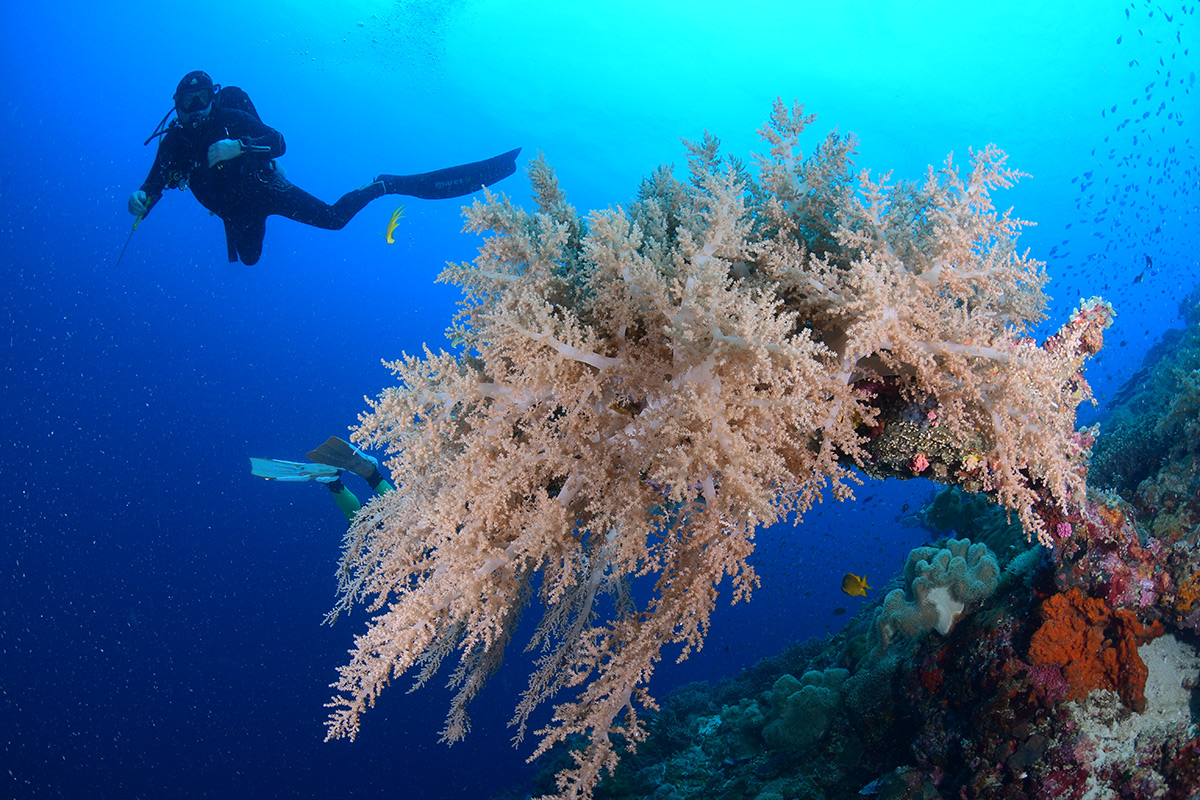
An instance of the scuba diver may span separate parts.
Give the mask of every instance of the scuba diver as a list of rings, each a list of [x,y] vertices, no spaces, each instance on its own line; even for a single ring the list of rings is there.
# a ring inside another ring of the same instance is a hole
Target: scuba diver
[[[519,148],[483,161],[408,176],[381,174],[371,182],[348,193],[330,205],[292,184],[274,161],[286,151],[282,134],[261,122],[248,95],[240,88],[216,86],[205,72],[193,71],[184,76],[176,88],[173,105],[146,144],[161,136],[156,157],[146,180],[128,201],[129,211],[141,221],[168,188],[190,188],[200,204],[224,221],[229,261],[254,265],[261,255],[267,216],[278,215],[315,227],[336,230],[342,228],[369,202],[388,193],[430,199],[441,199],[465,196],[513,174]],[[178,117],[167,125],[172,112]]]
[[[393,489],[379,471],[379,461],[339,437],[330,437],[326,442],[306,455],[313,463],[294,462],[275,459],[250,458],[253,475],[268,480],[291,482],[313,481],[326,485],[334,495],[335,503],[350,523],[361,508],[360,500],[340,480],[344,471],[352,472],[365,479],[372,489],[382,495]]]

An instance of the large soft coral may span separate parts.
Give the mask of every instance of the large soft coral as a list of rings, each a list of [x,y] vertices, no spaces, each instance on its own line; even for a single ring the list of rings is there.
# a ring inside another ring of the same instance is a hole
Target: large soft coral
[[[666,647],[677,646],[681,658],[701,647],[724,583],[742,600],[759,584],[752,561],[756,531],[783,518],[796,519],[825,496],[849,500],[857,469],[912,478],[911,461],[919,451],[935,480],[965,481],[992,495],[1048,547],[1056,546],[1045,508],[1067,516],[1084,500],[1084,442],[1075,432],[1075,405],[1088,394],[1079,372],[1110,318],[1100,300],[1088,300],[1045,349],[1027,337],[1044,316],[1043,267],[1016,248],[1021,221],[994,208],[989,194],[1019,177],[995,146],[973,153],[965,172],[949,160],[918,185],[851,174],[854,140],[832,134],[806,159],[798,141],[810,118],[779,103],[762,134],[771,147],[753,175],[709,137],[689,146],[689,183],[662,169],[644,183],[634,203],[581,217],[568,203],[548,165],[539,158],[529,168],[538,209],[529,212],[490,194],[467,212],[469,230],[492,232],[474,263],[451,265],[441,278],[462,286],[466,298],[450,332],[459,353],[431,352],[391,363],[398,378],[361,418],[355,441],[386,448],[395,489],[362,509],[347,536],[336,615],[361,602],[373,616],[338,680],[328,735],[353,737],[384,686],[411,670],[423,686],[449,656],[458,660],[443,738],[453,742],[468,732],[467,706],[499,667],[528,605],[544,612],[528,648],[540,655],[513,718],[519,742],[536,710],[556,701],[535,755],[580,737],[585,743],[555,783],[562,797],[586,798],[623,749],[648,735],[641,711],[657,707],[646,688]],[[977,598],[947,597],[944,609]]]
[[[1160,622],[1144,626],[1130,610],[1113,610],[1100,599],[1088,597],[1075,587],[1066,592],[1053,595],[1043,603],[1040,612],[1044,622],[1031,638],[1028,661],[1035,666],[1049,666],[1061,669],[1070,687],[1069,700],[1081,699],[1094,689],[1104,688],[1116,691],[1127,706],[1136,711],[1143,711],[1146,706],[1144,691],[1148,671],[1136,647],[1164,633]]]

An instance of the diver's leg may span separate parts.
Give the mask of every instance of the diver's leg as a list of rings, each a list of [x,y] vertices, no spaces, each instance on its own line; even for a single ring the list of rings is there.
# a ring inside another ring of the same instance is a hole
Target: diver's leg
[[[345,516],[349,522],[353,521],[361,507],[361,503],[353,493],[345,487],[341,480],[339,475],[331,479],[317,479],[327,486],[334,495],[335,503]]]
[[[230,261],[236,261],[239,257],[243,263],[249,266],[256,264],[261,255],[265,234],[266,216],[256,216],[251,218],[243,217],[232,220],[226,220],[227,239],[230,247]]]
[[[233,264],[238,261],[236,241],[237,237],[237,228],[228,220],[223,220],[227,247],[228,261]]]
[[[286,189],[278,193],[272,204],[272,213],[280,215],[301,223],[325,229],[340,230],[363,208],[371,201],[384,195],[384,185],[380,182],[376,181],[346,194],[332,205],[326,203],[294,185],[289,183]]]
[[[342,470],[325,464],[295,462],[276,459],[252,458],[250,459],[252,475],[269,480],[288,482],[298,482],[313,481],[326,485],[334,495],[335,503],[347,519],[352,521],[361,508],[358,498],[344,486],[341,480]]]
[[[339,469],[353,472],[364,478],[374,491],[381,495],[395,488],[383,477],[379,470],[380,463],[377,458],[367,453],[343,439],[334,436],[307,454],[308,458],[314,462]]]
[[[371,487],[379,494],[385,494],[393,490],[394,488],[386,479],[381,476],[377,482],[371,483]]]

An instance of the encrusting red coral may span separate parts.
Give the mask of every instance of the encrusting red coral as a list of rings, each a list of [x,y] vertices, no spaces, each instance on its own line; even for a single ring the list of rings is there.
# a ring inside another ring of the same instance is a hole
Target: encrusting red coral
[[[1200,600],[1200,572],[1190,576],[1178,589],[1174,606],[1176,610],[1183,614],[1190,612],[1196,605],[1197,601]]]
[[[1147,705],[1144,692],[1148,671],[1137,650],[1138,646],[1164,634],[1161,622],[1143,626],[1131,611],[1112,609],[1100,599],[1088,597],[1075,587],[1066,592],[1053,595],[1043,602],[1040,612],[1044,622],[1031,638],[1028,661],[1035,666],[1050,666],[1060,668],[1070,688],[1069,700],[1081,699],[1094,689],[1103,688],[1116,691],[1124,704],[1136,711],[1143,711]]]

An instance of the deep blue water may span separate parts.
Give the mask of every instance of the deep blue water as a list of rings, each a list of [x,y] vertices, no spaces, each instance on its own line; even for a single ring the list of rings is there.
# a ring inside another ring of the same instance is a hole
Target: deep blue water
[[[1116,305],[1118,320],[1088,374],[1102,403],[1135,369],[1199,277],[1196,4],[1066,2],[967,4],[957,2],[725,3],[386,2],[245,4],[216,0],[203,5],[6,2],[0,10],[0,291],[3,297],[0,414],[0,797],[477,797],[527,777],[529,744],[512,750],[505,725],[525,678],[521,662],[504,668],[476,704],[472,736],[450,750],[435,741],[447,698],[438,690],[386,692],[355,743],[323,743],[324,701],[363,615],[325,627],[344,522],[322,487],[268,483],[249,476],[248,455],[294,459],[348,425],[389,379],[379,360],[441,344],[458,294],[434,280],[445,261],[470,259],[479,241],[462,232],[458,201],[411,201],[392,247],[381,236],[396,203],[380,199],[338,233],[271,219],[263,259],[254,267],[226,263],[221,225],[184,192],[171,192],[133,236],[119,269],[114,266],[133,222],[124,207],[154,158],[142,142],[168,107],[176,81],[193,68],[248,90],[264,120],[286,136],[288,177],[327,201],[383,172],[415,172],[486,157],[517,146],[547,155],[577,209],[624,203],[659,162],[683,163],[681,139],[716,133],[733,154],[748,158],[775,96],[819,114],[811,144],[832,127],[860,135],[859,166],[917,180],[927,165],[995,141],[1029,177],[996,201],[1037,224],[1022,239],[1051,273],[1051,331],[1082,295],[1102,294]],[[867,484],[855,503],[822,505],[797,528],[782,525],[761,534],[758,564],[764,585],[751,603],[720,612],[705,650],[681,666],[663,665],[652,687],[659,696],[683,681],[724,677],[795,640],[825,633],[845,619],[831,612],[854,604],[837,589],[844,571],[864,572],[880,587],[923,535],[896,520],[930,491],[929,483]],[[523,203],[529,192],[521,171],[498,187]]]

